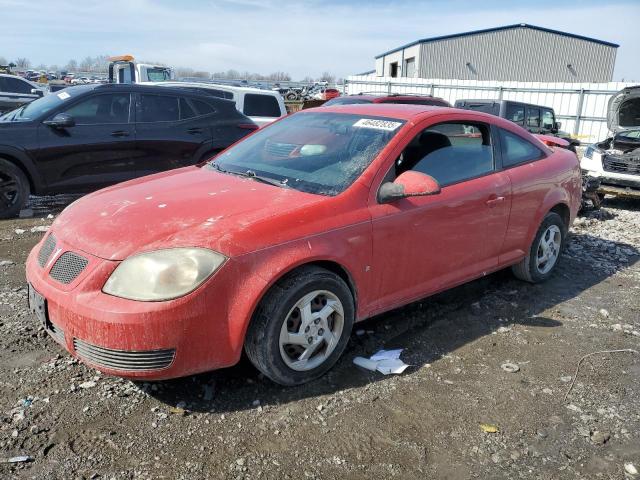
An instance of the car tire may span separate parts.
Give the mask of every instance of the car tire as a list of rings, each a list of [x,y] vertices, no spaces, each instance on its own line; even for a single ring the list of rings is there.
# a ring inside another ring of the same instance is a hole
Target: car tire
[[[335,364],[347,345],[355,318],[355,308],[353,296],[345,281],[334,273],[320,267],[305,266],[287,275],[271,288],[260,303],[248,329],[244,346],[246,354],[256,368],[275,383],[286,386],[299,385],[313,380],[323,375]]]
[[[515,276],[520,279],[532,283],[537,283],[547,280],[553,273],[558,264],[561,252],[565,245],[567,233],[567,228],[562,219],[557,213],[549,212],[544,218],[535,236],[528,253],[519,263],[512,266],[512,270]]]
[[[0,219],[5,219],[15,217],[25,205],[30,195],[30,187],[28,179],[22,170],[15,164],[5,159],[0,158]]]

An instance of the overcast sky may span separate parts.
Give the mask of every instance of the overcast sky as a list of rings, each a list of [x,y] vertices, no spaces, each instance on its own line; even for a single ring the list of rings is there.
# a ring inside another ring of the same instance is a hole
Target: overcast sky
[[[138,58],[213,72],[231,69],[264,73],[287,71],[296,79],[329,71],[340,77],[373,69],[375,55],[420,38],[455,33],[516,23],[527,23],[591,37],[619,44],[614,80],[640,80],[640,1],[569,1],[532,0],[521,1],[475,0],[393,1],[359,0],[355,1],[313,0],[295,2],[286,0],[180,0],[86,0],[74,1],[0,0],[0,56],[12,60],[18,57],[28,57],[33,64],[64,65],[72,58],[80,60],[87,56],[130,53]]]

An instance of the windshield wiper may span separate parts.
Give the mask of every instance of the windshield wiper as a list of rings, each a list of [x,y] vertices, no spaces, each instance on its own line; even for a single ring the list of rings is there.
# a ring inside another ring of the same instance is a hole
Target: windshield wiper
[[[253,179],[253,180],[272,185],[283,188],[292,188],[287,185],[288,179],[279,180],[272,178],[256,174],[254,170],[248,170],[244,172],[232,171],[224,169],[216,163],[210,163],[216,170],[220,172],[239,176],[241,177]]]

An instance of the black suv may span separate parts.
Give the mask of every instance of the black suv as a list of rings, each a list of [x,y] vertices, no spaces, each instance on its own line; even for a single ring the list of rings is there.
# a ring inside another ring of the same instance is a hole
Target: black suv
[[[31,193],[39,195],[90,191],[122,181],[161,171],[195,164],[213,155],[258,128],[249,118],[237,111],[234,102],[187,90],[130,84],[108,84],[71,87],[47,96],[0,116],[0,218],[7,218],[18,213]]]
[[[569,148],[575,152],[580,143],[578,140],[571,138],[569,134],[560,131],[561,125],[556,119],[553,108],[509,100],[491,100],[483,99],[481,100],[457,100],[455,103],[455,108],[459,108],[484,112],[507,119],[521,126],[534,134],[544,134],[553,135],[568,141],[570,145]]]

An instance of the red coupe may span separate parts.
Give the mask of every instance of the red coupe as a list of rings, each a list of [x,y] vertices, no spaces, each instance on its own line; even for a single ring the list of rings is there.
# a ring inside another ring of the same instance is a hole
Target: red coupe
[[[356,104],[306,110],[287,117],[245,138],[207,163],[140,178],[90,194],[69,206],[30,254],[26,265],[31,307],[50,335],[74,356],[105,373],[139,379],[167,379],[234,365],[244,350],[254,365],[270,379],[284,385],[300,384],[321,376],[335,363],[344,350],[355,322],[510,266],[517,277],[530,282],[544,281],[552,274],[581,200],[581,179],[577,156],[566,149],[549,147],[513,122],[479,112],[416,105]]]

